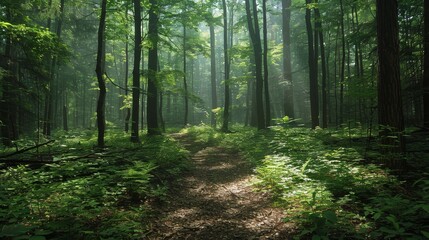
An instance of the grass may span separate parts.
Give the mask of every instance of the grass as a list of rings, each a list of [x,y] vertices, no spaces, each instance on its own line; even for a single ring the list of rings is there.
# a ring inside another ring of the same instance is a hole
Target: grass
[[[429,239],[429,175],[418,171],[413,172],[415,180],[402,180],[378,163],[386,157],[373,150],[368,150],[365,140],[360,129],[348,129],[332,130],[274,127],[268,130],[260,131],[250,128],[236,127],[231,134],[220,133],[206,126],[199,126],[186,130],[199,141],[215,144],[220,144],[226,147],[239,149],[246,158],[254,164],[257,178],[255,186],[258,190],[270,193],[275,205],[285,209],[285,221],[291,221],[301,227],[295,238],[328,239]],[[421,165],[422,159],[416,156],[407,156],[410,163],[417,162]]]
[[[188,153],[173,140],[166,136],[152,137],[142,137],[142,144],[129,143],[129,137],[121,132],[111,132],[105,137],[108,148],[101,152],[94,148],[97,139],[92,133],[86,132],[57,134],[55,144],[39,149],[39,155],[51,156],[52,162],[41,165],[20,165],[2,169],[0,175],[0,221],[1,227],[0,238],[9,239],[141,239],[147,230],[151,208],[149,202],[161,201],[165,198],[169,184],[178,178],[190,166],[187,157]],[[37,159],[34,152],[19,156],[25,159]]]

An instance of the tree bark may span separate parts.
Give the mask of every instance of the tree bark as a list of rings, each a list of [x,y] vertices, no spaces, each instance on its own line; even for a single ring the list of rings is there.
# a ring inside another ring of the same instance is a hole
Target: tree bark
[[[425,0],[424,3],[424,67],[423,88],[423,96],[424,114],[423,119],[424,117],[423,124],[424,128],[429,129],[429,1]]]
[[[267,27],[267,17],[266,0],[262,1],[263,24],[263,62],[264,76],[264,80],[265,112],[265,126],[267,127],[271,125],[271,111],[270,102],[269,85],[269,81],[268,76],[269,78],[268,65],[268,48]]]
[[[284,94],[284,114],[290,118],[294,118],[294,112],[293,89],[292,71],[291,58],[291,42],[290,29],[291,9],[290,11],[291,4],[291,0],[282,0],[282,19],[283,29],[282,33],[283,43],[283,80],[285,85]]]
[[[105,71],[105,36],[106,20],[106,16],[107,0],[102,0],[101,7],[101,11],[99,27],[98,32],[98,40],[97,57],[96,72],[99,88],[99,97],[97,103],[97,118],[98,138],[97,143],[98,141],[98,147],[103,148],[105,145],[104,139],[106,122],[105,124],[105,108],[106,90],[105,75],[104,77]]]
[[[161,133],[159,128],[158,117],[158,91],[157,84],[158,60],[158,9],[158,5],[157,0],[150,0],[149,17],[149,22],[148,37],[152,44],[148,54],[148,77],[147,100],[147,117],[148,135],[160,135]]]
[[[250,0],[246,0],[246,12],[249,32],[252,44],[253,53],[254,53],[256,85],[255,89],[256,89],[255,99],[256,103],[257,127],[260,130],[265,128],[265,120],[263,102],[263,87],[262,64],[262,52],[261,43],[257,13],[257,9],[256,0],[252,0],[253,6],[253,10],[251,13]]]
[[[186,47],[186,39],[187,35],[185,22],[183,22],[183,75],[184,97],[185,109],[184,114],[184,126],[186,127],[188,123],[189,107],[188,89],[187,76],[187,66]],[[186,14],[186,10],[185,8],[185,13],[183,14]]]
[[[341,61],[340,78],[340,92],[339,113],[339,124],[343,124],[344,96],[345,74],[345,70],[346,52],[345,30],[344,23],[344,9],[343,0],[340,0],[340,25],[341,31],[342,51]]]
[[[224,132],[227,132],[229,128],[229,124],[230,96],[229,75],[230,70],[229,68],[228,47],[228,28],[226,0],[222,0],[223,13],[224,35],[224,72],[225,70],[224,77],[224,86],[225,84],[224,92],[225,98],[223,116],[223,122],[221,130]]]
[[[328,124],[328,113],[327,82],[326,59],[325,52],[324,39],[322,25],[322,21],[319,9],[317,6],[314,10],[316,20],[315,22],[315,26],[317,30],[318,34],[319,35],[314,37],[319,38],[321,59],[322,77],[322,128],[327,128]],[[319,0],[314,1],[317,3],[318,1]]]
[[[135,33],[134,44],[135,45],[134,50],[133,75],[132,101],[132,107],[131,116],[132,120],[131,129],[131,142],[139,142],[139,120],[140,88],[140,72],[141,50],[141,4],[140,0],[134,0],[134,29]]]
[[[216,109],[217,107],[217,93],[216,74],[216,65],[215,46],[216,48],[215,40],[214,23],[210,23],[210,37],[211,67],[211,110]],[[214,112],[212,110],[211,114],[211,125],[216,128],[216,117]]]
[[[313,129],[319,126],[319,115],[318,94],[317,71],[317,65],[315,53],[314,49],[313,30],[311,22],[311,11],[308,5],[311,3],[311,0],[306,0],[307,5],[305,18],[306,24],[307,35],[308,45],[308,62],[309,68],[310,90],[310,97],[311,117],[312,127]]]
[[[405,143],[403,135],[404,127],[400,75],[399,52],[398,8],[397,0],[386,1],[384,0],[377,0],[376,4],[377,8],[376,12],[377,26],[377,37],[379,65],[378,92],[378,115],[379,121],[381,142],[387,152],[401,152],[405,151]],[[405,163],[399,159],[392,159],[387,163],[390,167],[397,168],[403,167]]]

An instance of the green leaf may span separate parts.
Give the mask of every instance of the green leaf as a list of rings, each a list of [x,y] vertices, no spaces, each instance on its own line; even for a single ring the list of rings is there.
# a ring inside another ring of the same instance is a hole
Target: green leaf
[[[42,229],[39,229],[35,231],[35,235],[43,235],[41,236],[45,235],[48,235],[54,232],[51,231]]]
[[[15,224],[13,225],[4,225],[0,234],[0,236],[4,236],[2,237],[9,236],[9,237],[18,236],[27,233],[28,231],[32,229],[32,227],[25,226],[21,224]]]
[[[47,239],[43,236],[32,236],[28,239],[31,240],[45,240]]]
[[[429,239],[429,232],[423,231],[420,232],[424,235],[422,236],[424,236]]]
[[[422,209],[426,211],[428,214],[429,212],[429,205],[420,205]]]
[[[335,213],[336,212],[330,211],[332,210],[328,210],[323,212],[323,217],[329,221],[333,223],[336,222],[337,222],[337,217]]]

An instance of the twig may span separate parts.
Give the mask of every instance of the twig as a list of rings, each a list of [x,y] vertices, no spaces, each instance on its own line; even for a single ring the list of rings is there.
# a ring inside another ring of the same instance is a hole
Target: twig
[[[50,140],[50,141],[40,144],[33,146],[28,148],[22,149],[13,153],[2,156],[0,156],[0,158],[5,158],[15,155],[23,153],[39,147],[46,145],[55,141],[56,140]]]

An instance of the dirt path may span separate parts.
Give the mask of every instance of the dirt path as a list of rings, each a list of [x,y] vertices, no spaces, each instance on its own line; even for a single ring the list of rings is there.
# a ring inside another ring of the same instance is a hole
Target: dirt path
[[[200,239],[204,240],[211,239],[290,239],[288,233],[291,232],[291,227],[281,221],[282,211],[272,207],[268,198],[261,193],[254,193],[250,184],[252,176],[252,169],[238,154],[219,147],[205,147],[195,143],[185,135],[177,134],[173,136],[178,140],[190,151],[195,167],[177,186],[173,191],[171,199],[161,207],[148,239]]]

